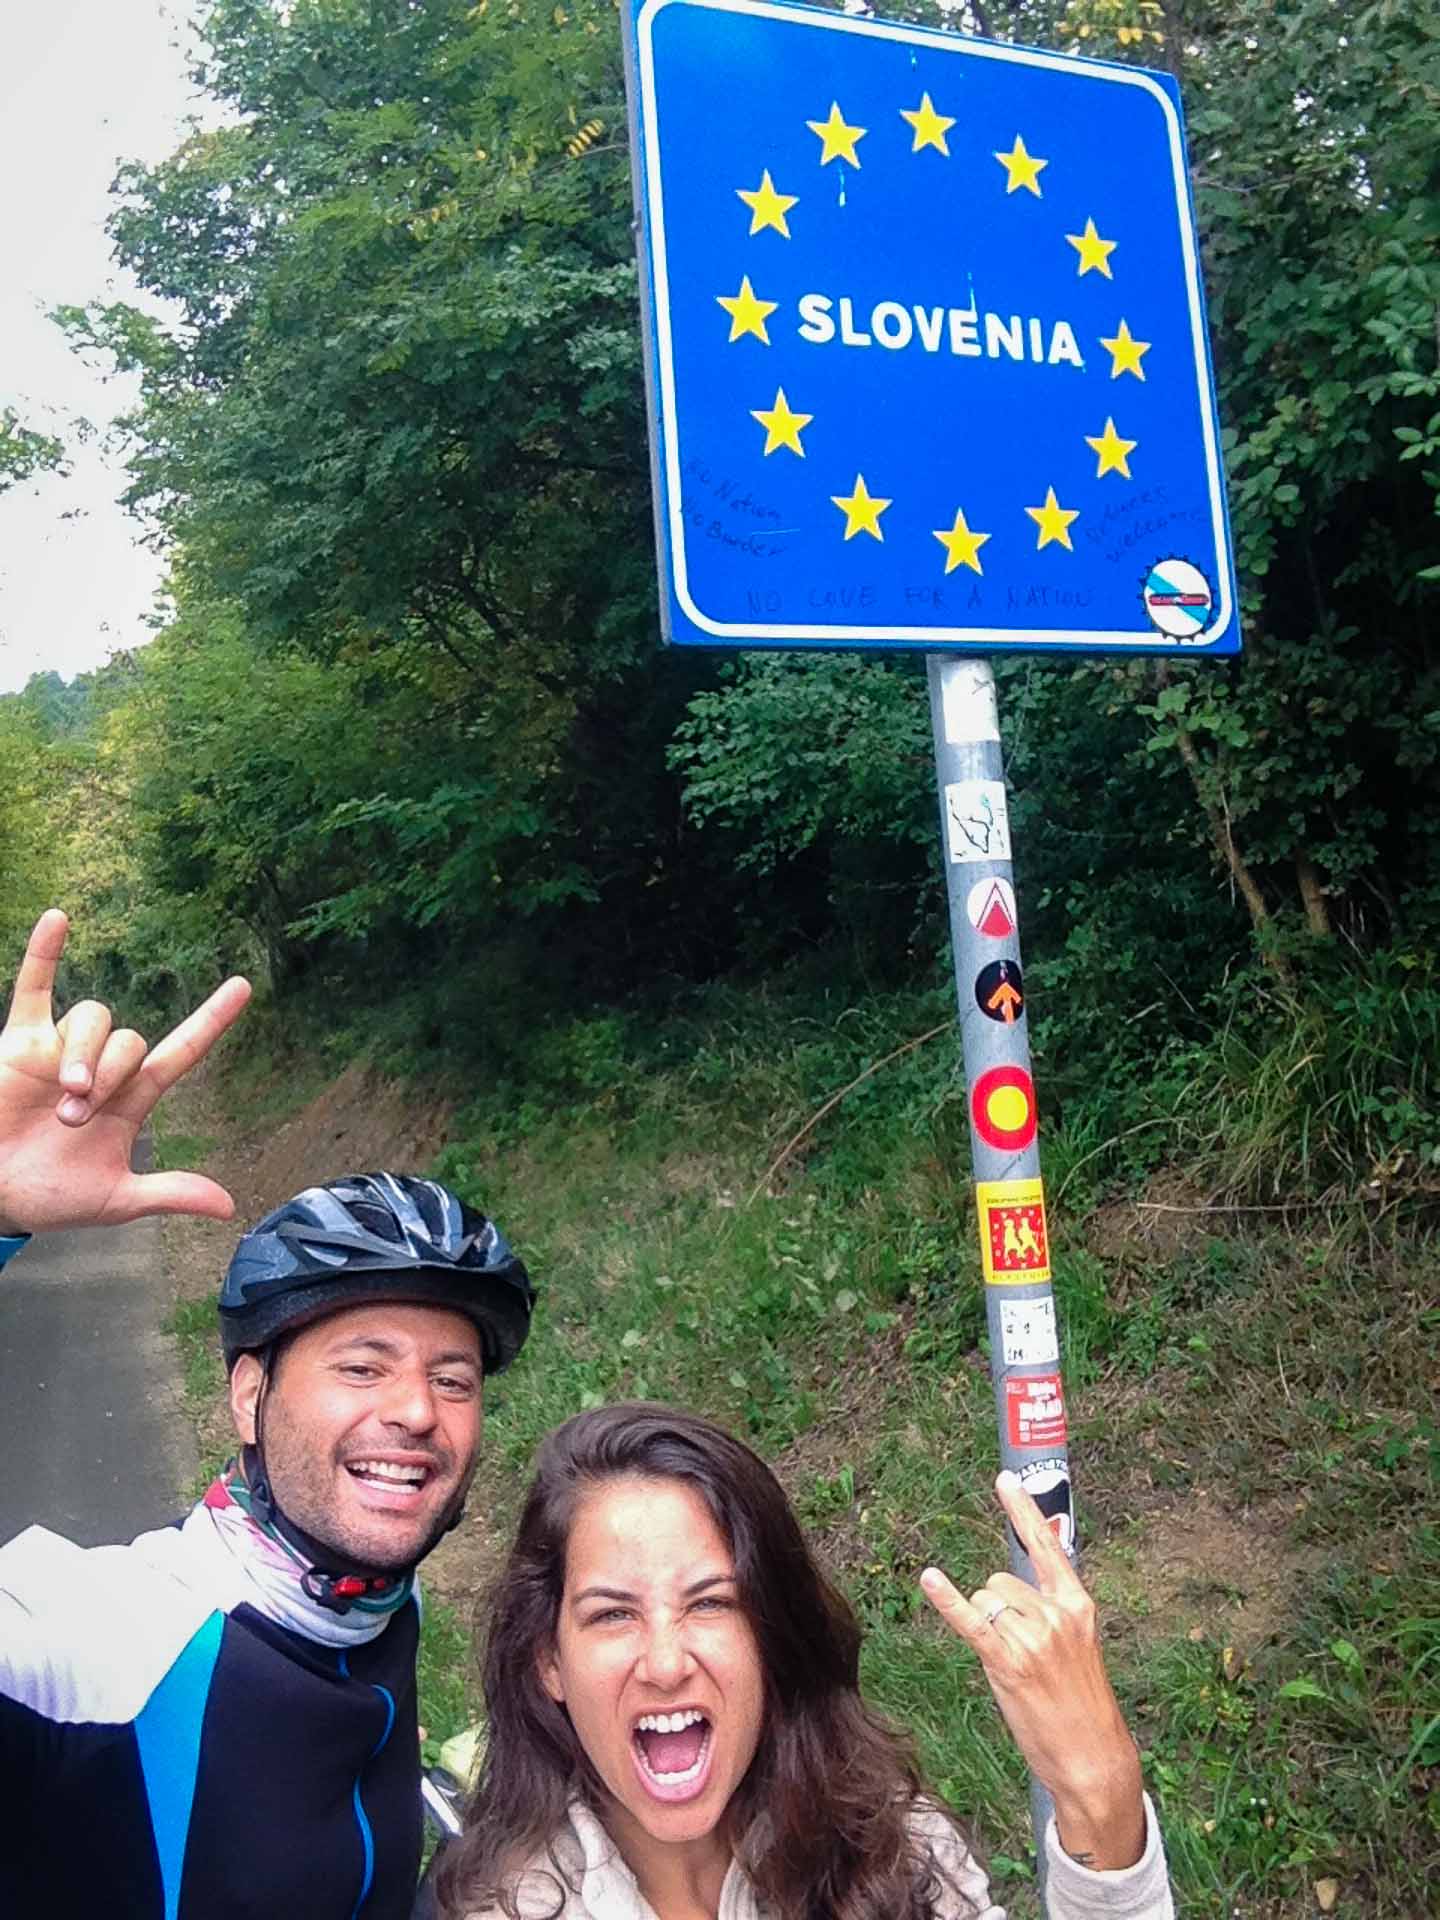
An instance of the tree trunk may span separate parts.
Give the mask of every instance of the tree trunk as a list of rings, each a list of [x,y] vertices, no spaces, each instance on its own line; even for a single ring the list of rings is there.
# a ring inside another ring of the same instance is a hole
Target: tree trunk
[[[1177,746],[1209,825],[1218,851],[1249,911],[1262,959],[1286,988],[1294,988],[1294,978],[1288,963],[1274,948],[1271,938],[1272,922],[1270,912],[1256,880],[1235,843],[1226,813],[1207,791],[1203,767],[1191,733],[1183,727],[1177,727]]]
[[[1318,870],[1309,855],[1303,850],[1296,850],[1295,861],[1298,884],[1306,915],[1307,924],[1312,934],[1319,938],[1329,938],[1334,936],[1328,898],[1323,888]]]
[[[1179,86],[1182,80],[1182,68],[1184,29],[1182,0],[1160,0],[1160,11],[1164,37],[1164,65]]]

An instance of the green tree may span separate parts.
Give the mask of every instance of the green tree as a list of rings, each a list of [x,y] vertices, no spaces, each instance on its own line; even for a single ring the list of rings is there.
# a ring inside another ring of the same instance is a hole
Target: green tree
[[[1218,863],[1271,963],[1291,979],[1289,925],[1324,940],[1340,930],[1365,945],[1400,935],[1433,937],[1440,914],[1440,808],[1436,802],[1440,685],[1434,619],[1440,570],[1440,159],[1432,129],[1440,82],[1440,30],[1428,14],[1385,2],[1338,14],[1321,0],[1244,0],[1221,9],[1191,0],[1075,0],[1063,7],[1023,4],[970,9],[985,31],[1126,60],[1162,61],[1180,77],[1186,94],[1243,600],[1246,653],[1237,667],[1158,663],[1105,672],[1048,665],[1025,671],[1024,727],[1011,742],[1011,774],[1047,797],[1025,862],[1042,902],[1064,897],[1072,915],[1066,943],[1090,917],[1124,950],[1132,929],[1102,865],[1085,886],[1059,842],[1063,828],[1081,845],[1111,808],[1093,789],[1078,793],[1071,767],[1086,766],[1130,807],[1131,864],[1168,866],[1177,837]],[[748,806],[768,676],[763,669],[704,699],[678,750],[695,807],[708,816]],[[806,759],[776,746],[765,769],[773,787],[762,846],[809,843],[811,799],[839,833],[873,831],[864,798],[878,776],[863,755],[836,755],[828,792],[816,788]],[[812,667],[818,697],[836,701],[830,732],[852,728],[861,687],[822,662]],[[1221,902],[1202,896],[1192,909],[1211,930],[1234,924]],[[703,747],[708,732],[747,743],[733,763]]]
[[[0,410],[0,493],[42,471],[61,469],[64,459],[64,446],[59,440],[25,426],[12,408],[3,406]]]
[[[0,696],[0,760],[5,776],[0,788],[0,949],[14,962],[23,948],[25,938],[41,906],[52,897],[55,878],[53,823],[49,816],[55,794],[49,750],[41,728],[18,696]]]
[[[653,642],[653,574],[618,39],[608,6],[476,8],[456,0],[328,0],[279,11],[260,0],[213,0],[198,79],[237,122],[191,140],[160,168],[125,172],[113,232],[124,262],[178,313],[168,327],[125,306],[61,316],[81,346],[102,348],[141,377],[129,495],[184,555],[184,590],[196,608],[226,608],[246,646],[330,666],[390,663],[431,694],[429,726],[409,725],[409,771],[354,782],[336,824],[367,857],[367,880],[318,901],[310,888],[291,926],[358,937],[405,915],[411,925],[603,906],[602,946],[616,953],[668,914],[679,812],[661,748],[703,669],[663,665]]]

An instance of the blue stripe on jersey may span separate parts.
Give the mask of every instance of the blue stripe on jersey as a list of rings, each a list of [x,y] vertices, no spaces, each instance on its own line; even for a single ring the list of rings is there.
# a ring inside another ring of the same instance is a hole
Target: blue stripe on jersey
[[[373,1832],[361,1798],[361,1779],[357,1778],[352,1789],[352,1803],[362,1842],[363,1858],[362,1885],[350,1919],[356,1920],[370,1892],[374,1874],[374,1847]],[[387,1714],[385,1726],[368,1759],[373,1760],[386,1745],[393,1729],[396,1715],[396,1704],[393,1696],[387,1688],[377,1683],[370,1683],[385,1703]],[[351,1678],[347,1655],[343,1651],[339,1657],[339,1668],[344,1677]]]
[[[136,1719],[134,1729],[150,1810],[164,1897],[164,1920],[177,1920],[186,1847],[198,1771],[204,1715],[224,1626],[224,1615],[217,1611],[209,1616],[181,1652]]]
[[[27,1244],[31,1236],[26,1234],[15,1236],[0,1236],[0,1269],[3,1269],[7,1262]]]

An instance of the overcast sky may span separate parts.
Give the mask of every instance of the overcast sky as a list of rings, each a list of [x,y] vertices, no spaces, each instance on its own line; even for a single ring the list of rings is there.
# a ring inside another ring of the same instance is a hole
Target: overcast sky
[[[110,184],[120,159],[158,160],[176,147],[199,104],[190,94],[182,48],[188,41],[194,0],[0,0],[0,406],[12,405],[30,425],[61,434],[66,417],[79,415],[103,426],[134,399],[129,383],[105,382],[84,367],[44,314],[57,303],[135,297],[137,289],[114,269],[104,228]],[[115,503],[124,479],[116,459],[95,444],[73,450],[73,472],[0,493],[0,692],[17,689],[36,671],[55,668],[68,678],[145,639],[163,571],[162,560],[139,543],[143,529]]]

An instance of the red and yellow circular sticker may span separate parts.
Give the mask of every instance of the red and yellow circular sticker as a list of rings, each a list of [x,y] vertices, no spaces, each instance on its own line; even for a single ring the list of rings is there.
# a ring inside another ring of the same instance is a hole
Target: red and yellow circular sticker
[[[1035,1091],[1029,1072],[1017,1065],[1002,1065],[985,1070],[977,1078],[971,1096],[972,1119],[976,1132],[985,1143],[998,1151],[1021,1151],[1033,1142],[1037,1128]]]

